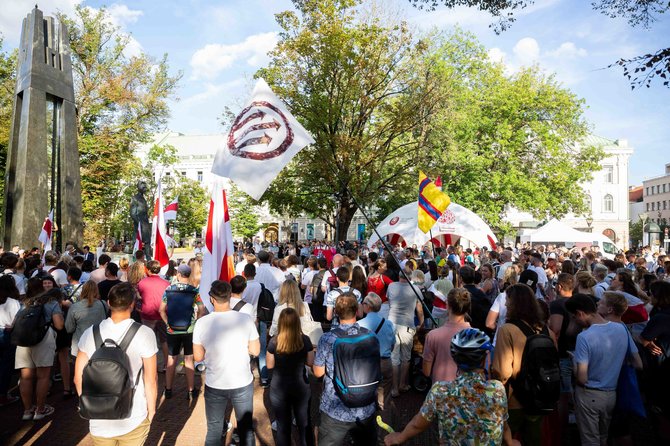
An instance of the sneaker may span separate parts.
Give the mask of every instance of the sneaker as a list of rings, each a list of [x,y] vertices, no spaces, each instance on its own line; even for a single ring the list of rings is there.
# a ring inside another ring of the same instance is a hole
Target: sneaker
[[[33,419],[34,413],[34,408],[31,409],[23,412],[22,419],[22,421],[28,421]]]
[[[52,380],[55,382],[60,382],[62,381],[62,377],[60,373],[57,373],[53,375]]]
[[[187,399],[190,401],[195,400],[197,399],[200,392],[200,390],[198,389],[194,389],[190,391],[188,391]]]
[[[172,389],[169,389],[165,388],[163,394],[166,399],[168,399],[172,398]]]
[[[33,420],[37,421],[49,416],[53,414],[55,410],[52,406],[45,404],[42,410],[43,411],[36,410],[34,416],[33,415]]]

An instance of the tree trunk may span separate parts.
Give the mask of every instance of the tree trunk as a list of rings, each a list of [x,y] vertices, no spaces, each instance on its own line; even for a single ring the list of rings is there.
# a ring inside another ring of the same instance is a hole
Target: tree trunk
[[[352,201],[348,194],[344,193],[340,199],[339,208],[336,222],[337,229],[336,240],[339,241],[347,241],[347,234],[352,220],[357,209],[356,205]]]

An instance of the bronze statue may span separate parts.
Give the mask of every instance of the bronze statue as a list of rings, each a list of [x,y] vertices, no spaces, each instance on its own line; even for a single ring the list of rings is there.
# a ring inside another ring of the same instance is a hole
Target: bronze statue
[[[148,259],[150,259],[152,254],[151,241],[151,223],[149,222],[148,213],[149,209],[144,195],[147,186],[145,181],[140,180],[137,184],[138,192],[132,197],[130,205],[130,215],[133,221],[134,227],[133,235],[137,233],[138,224],[141,229],[141,237],[143,245],[143,249]]]

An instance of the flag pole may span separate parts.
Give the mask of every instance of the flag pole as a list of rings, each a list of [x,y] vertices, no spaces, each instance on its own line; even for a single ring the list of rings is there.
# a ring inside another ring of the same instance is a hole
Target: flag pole
[[[347,191],[353,202],[360,211],[367,222],[373,229],[374,232],[382,243],[384,245],[384,249],[391,254],[398,265],[400,264],[393,251],[384,238],[381,237],[377,230],[376,226],[372,224],[366,212],[360,205],[355,197],[351,192],[346,184],[345,185],[340,178],[341,186]],[[400,268],[400,273],[407,282],[410,283],[412,289],[417,298],[421,303],[429,318],[437,328],[438,325],[430,310],[416,287],[412,284],[410,279],[406,274],[403,268]]]
[[[434,261],[436,257],[436,250],[435,245],[433,240],[432,229],[432,227],[429,231],[430,240],[432,248],[432,255]]]

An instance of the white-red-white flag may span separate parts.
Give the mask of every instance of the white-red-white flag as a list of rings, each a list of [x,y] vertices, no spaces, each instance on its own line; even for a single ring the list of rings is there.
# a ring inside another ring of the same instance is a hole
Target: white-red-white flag
[[[135,253],[143,248],[142,238],[141,231],[141,222],[138,222],[138,226],[136,232],[136,237],[133,249],[133,253]]]
[[[172,220],[176,220],[178,209],[178,198],[177,196],[164,210],[164,215],[165,221]]]
[[[53,217],[54,211],[53,208],[45,219],[43,226],[38,238],[38,241],[42,243],[44,252],[52,250],[52,243],[53,221]]]
[[[169,256],[167,246],[167,235],[164,214],[164,209],[165,205],[162,193],[162,185],[159,180],[158,184],[154,210],[154,214],[152,224],[152,234],[153,256],[154,260],[158,260],[162,268],[169,263]]]
[[[212,305],[207,297],[213,280],[230,281],[235,274],[233,260],[235,252],[226,193],[222,183],[219,179],[214,184],[210,203],[205,240],[205,249],[203,256],[201,279],[199,291],[208,310],[213,311]]]
[[[273,92],[263,79],[259,79],[253,91],[250,103],[235,119],[225,140],[216,155],[212,169],[212,173],[231,179],[245,192],[258,201],[272,181],[292,158],[306,145],[314,143],[314,139],[294,117],[279,98]]]

